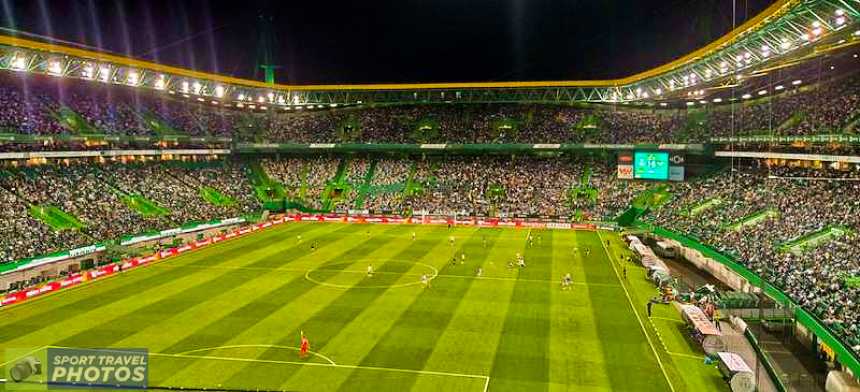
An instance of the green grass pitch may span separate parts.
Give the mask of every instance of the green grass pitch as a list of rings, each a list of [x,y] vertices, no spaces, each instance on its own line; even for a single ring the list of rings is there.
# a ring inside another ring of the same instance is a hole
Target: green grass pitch
[[[658,305],[649,320],[644,305],[656,293],[641,267],[619,261],[626,250],[617,234],[585,231],[513,229],[432,226],[289,223],[282,226],[234,240],[9,308],[0,309],[0,348],[27,350],[47,347],[147,348],[150,353],[149,385],[208,389],[347,391],[696,391],[729,390],[713,366],[704,365],[702,353],[685,337],[678,313],[669,306]],[[314,355],[302,360],[297,351],[301,330],[308,336]],[[559,279],[568,271],[574,276],[574,289],[562,292]],[[526,268],[508,268],[519,252],[526,258]],[[0,350],[0,364],[17,359],[5,350]],[[432,277],[429,289],[420,283],[422,273]],[[367,265],[374,267],[374,275],[367,277]],[[528,246],[528,234],[534,235],[534,246]]]

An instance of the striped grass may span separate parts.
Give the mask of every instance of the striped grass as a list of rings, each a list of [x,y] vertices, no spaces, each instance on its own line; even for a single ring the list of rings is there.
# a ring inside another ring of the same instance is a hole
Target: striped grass
[[[147,348],[150,353],[149,384],[162,387],[252,390],[375,391],[551,391],[572,390],[683,391],[728,390],[715,369],[699,361],[701,354],[685,335],[676,313],[669,306],[654,308],[661,318],[651,321],[644,314],[644,304],[654,291],[640,267],[622,264],[623,244],[615,234],[580,231],[512,229],[431,226],[292,223],[224,243],[0,311],[0,347],[18,352],[49,347]],[[314,355],[300,359],[296,349],[302,331],[309,337]],[[564,273],[573,274],[574,289],[562,292],[559,282]],[[526,268],[508,267],[518,252],[526,258]],[[0,349],[0,363],[16,359]],[[419,282],[424,274],[431,278],[429,288]],[[629,270],[626,281],[619,275],[622,268]],[[373,265],[374,275],[367,276],[367,265]],[[536,239],[529,246],[528,234]]]

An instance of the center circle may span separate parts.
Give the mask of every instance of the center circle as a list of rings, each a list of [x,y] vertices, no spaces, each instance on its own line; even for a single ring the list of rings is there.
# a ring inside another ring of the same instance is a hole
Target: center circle
[[[328,264],[323,267],[309,270],[305,274],[305,279],[316,284],[327,287],[342,289],[376,289],[399,288],[423,284],[420,279],[422,274],[427,274],[429,281],[438,276],[439,271],[431,265],[422,262],[399,260],[369,260],[365,263],[357,262],[348,262]],[[394,275],[399,277],[404,276],[414,276],[415,280],[403,283],[393,284],[372,284],[373,280],[381,280]],[[392,263],[409,265],[410,267],[407,271],[401,272],[389,271],[381,267],[386,264],[391,265]],[[342,284],[330,281],[345,277],[354,280],[355,284]],[[372,275],[368,274],[367,265],[372,265],[374,269]],[[416,271],[411,270],[413,265],[422,267]]]

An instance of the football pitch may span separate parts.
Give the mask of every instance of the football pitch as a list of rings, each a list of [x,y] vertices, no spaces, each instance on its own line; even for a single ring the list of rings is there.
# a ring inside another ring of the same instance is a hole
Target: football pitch
[[[640,266],[620,260],[626,249],[616,233],[586,231],[328,223],[289,223],[279,226],[4,309],[0,309],[0,365],[19,359],[9,352],[44,351],[47,347],[144,348],[149,351],[149,385],[155,387],[238,390],[378,391],[692,391],[729,390],[713,366],[703,364],[703,355],[685,335],[678,313],[669,305],[655,305],[653,318],[646,317],[645,303],[657,293]],[[310,340],[311,356],[300,358],[298,348],[302,331]],[[574,283],[571,290],[561,290],[560,280],[570,272]],[[519,252],[524,258],[526,267],[509,266]],[[429,278],[428,288],[420,281],[423,274]]]

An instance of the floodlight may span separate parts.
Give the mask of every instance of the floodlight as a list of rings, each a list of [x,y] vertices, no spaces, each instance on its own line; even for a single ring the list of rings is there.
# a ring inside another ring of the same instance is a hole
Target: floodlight
[[[199,94],[202,88],[201,82],[195,81],[192,86],[193,92],[195,94]]]
[[[783,40],[781,44],[780,45],[781,49],[786,50],[790,48],[791,44],[788,40]]]
[[[689,101],[685,103],[687,104],[685,105],[689,106],[693,106],[695,103],[691,101]]]
[[[715,98],[712,100],[714,103],[718,103],[722,102],[722,99],[721,98]]]
[[[183,81],[181,84],[181,90],[186,93],[189,91],[189,82],[187,81]]]
[[[799,79],[797,80],[792,81],[792,85],[800,85],[802,82],[803,81]]]
[[[241,101],[245,99],[245,95],[242,93],[240,93],[237,98]]]
[[[57,60],[53,60],[49,62],[48,71],[48,72],[52,74],[59,75],[62,73],[62,67],[59,61]]]
[[[844,10],[840,9],[838,9],[835,11],[835,15],[838,16],[843,16],[844,14]]]
[[[27,59],[24,57],[16,54],[13,58],[11,62],[11,67],[16,70],[24,70],[27,66]]]
[[[762,90],[758,92],[758,95],[761,95],[759,96],[767,94],[767,90]]]
[[[166,86],[166,79],[165,75],[161,74],[160,74],[156,80],[154,84],[154,87],[159,90],[163,90]]]
[[[88,64],[84,66],[82,74],[86,78],[92,79],[94,76],[94,67],[90,64]]]
[[[218,98],[222,98],[224,95],[224,87],[220,85],[217,85],[214,90],[215,96]]]
[[[846,21],[846,18],[843,16],[839,16],[835,18],[835,24],[838,26],[844,25]]]
[[[654,91],[655,95],[659,96],[660,95],[662,94],[662,89],[660,88],[656,88]]]
[[[780,91],[784,89],[784,86],[782,85],[777,85],[775,88],[776,91]]]
[[[128,84],[135,85],[137,84],[139,80],[139,76],[138,72],[134,71],[130,71],[127,76],[127,78]]]
[[[751,94],[748,93],[741,96],[743,97],[741,98],[746,99],[750,99],[752,97]]]
[[[109,80],[111,71],[109,66],[104,66],[99,68],[99,78],[100,78],[102,82],[106,82]]]

